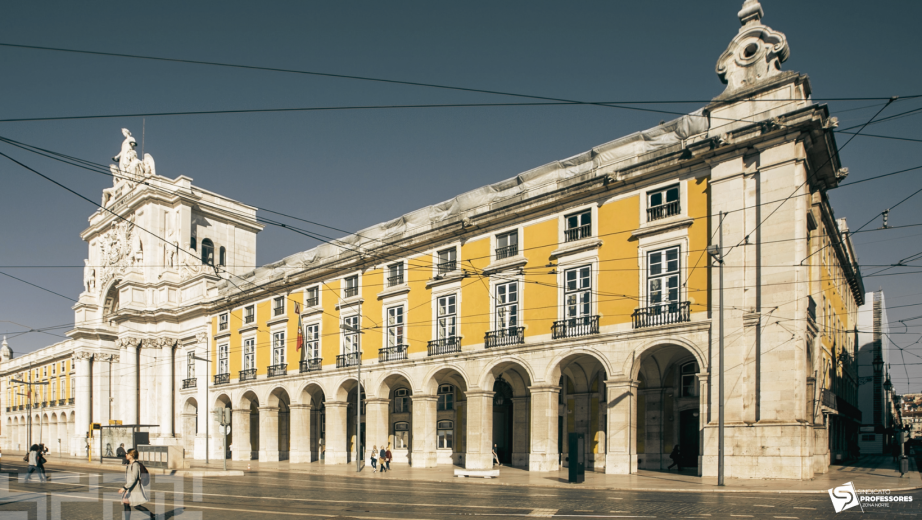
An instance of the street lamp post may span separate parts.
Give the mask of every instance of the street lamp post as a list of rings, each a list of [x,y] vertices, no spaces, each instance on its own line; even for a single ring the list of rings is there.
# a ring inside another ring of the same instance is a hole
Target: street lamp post
[[[724,486],[725,424],[724,394],[725,390],[724,377],[724,279],[723,275],[724,265],[722,222],[725,214],[720,210],[719,215],[718,232],[719,240],[718,245],[711,245],[707,246],[707,253],[719,264],[719,329],[718,336],[719,342],[718,373],[718,486]]]
[[[205,378],[206,400],[204,404],[206,407],[206,419],[205,423],[206,429],[206,464],[209,464],[209,424],[211,419],[208,410],[207,405],[209,401],[208,386],[210,360],[199,357],[193,354],[192,359],[206,362],[206,376]]]

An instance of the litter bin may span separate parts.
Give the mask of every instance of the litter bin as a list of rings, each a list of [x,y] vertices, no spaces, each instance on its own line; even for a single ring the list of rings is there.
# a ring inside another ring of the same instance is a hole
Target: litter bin
[[[900,457],[900,469],[901,477],[909,472],[909,460],[907,456],[904,455]]]
[[[569,461],[568,459],[569,479],[569,483],[580,483],[584,482],[585,474],[585,433],[569,433],[568,441]]]

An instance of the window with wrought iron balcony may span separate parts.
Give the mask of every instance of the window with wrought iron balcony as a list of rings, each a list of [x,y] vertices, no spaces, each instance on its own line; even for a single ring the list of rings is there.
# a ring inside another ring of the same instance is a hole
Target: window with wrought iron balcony
[[[343,297],[346,298],[358,296],[359,290],[358,276],[354,275],[344,279]]]
[[[513,231],[496,236],[496,240],[495,259],[498,261],[518,255],[518,231]]]
[[[252,324],[255,320],[255,306],[251,305],[244,308],[244,324]]]
[[[453,353],[457,353],[461,351],[460,337],[457,334],[457,295],[453,294],[440,297],[437,300],[437,329],[438,339],[429,341],[427,347],[428,355],[431,356]]]
[[[592,236],[591,215],[591,210],[588,210],[565,216],[565,229],[564,233],[566,242],[571,242],[591,237]]]
[[[632,315],[633,328],[641,328],[665,325],[690,321],[690,301],[680,301],[680,250],[678,246],[647,253],[647,300],[648,306],[636,309]]]
[[[518,320],[519,316],[518,281],[496,284],[495,293],[495,330],[486,332],[485,337],[485,348],[490,348],[520,344],[524,343],[524,327],[519,326]]]
[[[273,316],[280,316],[284,315],[285,309],[285,296],[280,296],[273,299]]]
[[[457,270],[457,252],[456,248],[450,248],[438,252],[437,274],[441,276]]]
[[[218,331],[226,331],[229,327],[229,317],[228,313],[223,313],[219,315]]]
[[[390,287],[401,285],[404,283],[404,266],[403,262],[397,262],[399,263],[392,264],[388,266],[387,286]]]
[[[553,322],[552,331],[552,339],[559,339],[599,334],[599,315],[592,315],[592,290],[593,280],[591,266],[585,265],[564,271],[564,304],[565,319]]]
[[[681,214],[679,195],[679,186],[672,186],[667,188],[662,189],[648,193],[647,222],[651,222],[657,220]]]
[[[306,299],[305,303],[307,307],[315,307],[319,305],[319,287],[312,287],[307,289],[306,294]]]

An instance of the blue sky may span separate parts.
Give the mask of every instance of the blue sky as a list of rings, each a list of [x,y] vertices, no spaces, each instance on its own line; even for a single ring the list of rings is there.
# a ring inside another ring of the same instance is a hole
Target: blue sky
[[[634,2],[157,2],[19,2],[4,6],[0,42],[226,62],[433,83],[587,101],[694,101],[652,107],[679,112],[693,111],[724,90],[714,71],[716,60],[737,31],[740,0]],[[315,112],[146,118],[144,144],[163,176],[188,175],[200,186],[250,204],[277,210],[353,231],[654,125],[671,115],[588,106],[559,106]],[[298,75],[0,47],[4,71],[0,84],[0,119],[227,109],[522,101],[512,97]],[[765,24],[786,34],[793,54],[783,68],[810,74],[815,98],[908,96],[922,93],[916,21],[922,18],[922,2],[764,0]],[[0,162],[3,225],[0,234],[0,270],[75,298],[80,293],[86,246],[79,237],[95,207],[8,162]],[[0,135],[104,164],[119,150],[122,126],[131,129],[140,141],[142,120],[137,118],[0,123]],[[68,301],[0,275],[0,328],[18,354],[61,340],[38,332],[11,337],[25,329],[72,323],[73,315]],[[922,186],[922,173],[916,171],[829,192],[838,216],[856,228]],[[918,142],[858,137],[841,152],[852,181],[922,164]],[[855,239],[864,274],[922,250],[922,226],[856,235]],[[112,180],[0,145],[1,150],[95,200]],[[890,307],[922,302],[922,273],[865,278],[867,290],[884,289]],[[316,245],[311,239],[269,227],[259,235],[258,263],[263,264]],[[843,127],[863,123],[881,107],[877,101],[829,101]],[[916,342],[922,327],[904,328],[898,321],[922,315],[922,305],[890,309],[893,338],[902,347]],[[868,133],[922,139],[918,114],[867,128]],[[898,366],[904,358],[895,350],[892,371],[897,391],[921,390],[922,365]],[[892,226],[922,223],[922,194],[889,214]],[[894,102],[881,117],[922,106],[921,99]],[[908,364],[922,361],[922,342],[902,354]],[[10,266],[76,266],[67,269]]]

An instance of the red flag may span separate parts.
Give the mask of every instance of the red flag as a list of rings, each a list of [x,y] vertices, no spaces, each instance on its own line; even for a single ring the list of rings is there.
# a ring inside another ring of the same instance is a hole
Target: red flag
[[[296,351],[300,351],[303,346],[303,337],[301,317],[300,310],[300,305],[296,301],[295,306],[295,311],[298,315],[298,331],[296,345]]]

